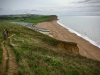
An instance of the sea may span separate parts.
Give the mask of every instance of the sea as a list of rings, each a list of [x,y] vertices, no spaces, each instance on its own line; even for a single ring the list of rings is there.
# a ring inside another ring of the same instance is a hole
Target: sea
[[[58,19],[59,17],[58,23],[69,30],[71,33],[74,33],[88,41],[92,44],[100,48],[100,16],[59,16]]]

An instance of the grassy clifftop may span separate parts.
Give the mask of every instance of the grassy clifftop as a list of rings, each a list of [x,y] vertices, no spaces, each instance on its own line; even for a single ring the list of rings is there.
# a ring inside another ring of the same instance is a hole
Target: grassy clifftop
[[[18,75],[57,75],[55,74],[60,75],[99,75],[100,73],[100,62],[89,59],[86,58],[76,54],[61,50],[57,48],[57,45],[59,41],[48,36],[37,32],[25,27],[18,25],[11,24],[6,22],[0,22],[0,34],[2,34],[3,29],[5,29],[5,28],[9,30],[9,36],[13,35],[12,37],[7,40],[6,39],[5,46],[7,50],[10,50],[15,54],[16,58],[16,62],[18,66]],[[0,44],[3,40],[3,39],[2,35],[0,35]],[[6,72],[8,72],[9,66],[6,68]],[[2,51],[2,49],[0,46],[0,51]],[[3,54],[2,53],[2,52],[1,52],[0,56]],[[0,58],[0,62],[1,60],[1,56]],[[10,55],[9,52],[8,55]],[[6,62],[9,63],[9,62],[10,61]]]
[[[51,16],[49,15],[38,15],[26,17],[24,17],[20,15],[20,17],[16,17],[12,16],[10,17],[8,16],[4,17],[0,17],[0,21],[13,22],[26,22],[36,24],[40,22],[51,20],[50,19]]]

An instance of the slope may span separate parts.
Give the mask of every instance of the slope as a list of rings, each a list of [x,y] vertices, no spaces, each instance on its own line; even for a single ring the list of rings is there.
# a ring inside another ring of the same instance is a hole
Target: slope
[[[91,59],[87,59],[86,57],[81,56],[77,54],[71,53],[61,49],[57,48],[57,44],[58,46],[59,42],[63,42],[52,38],[48,36],[32,30],[30,29],[19,25],[11,24],[7,22],[0,22],[0,33],[1,35],[2,34],[3,29],[7,29],[11,32],[9,32],[9,36],[13,36],[5,41],[5,47],[7,51],[8,56],[11,57],[16,57],[13,60],[15,61],[18,67],[17,72],[17,73],[13,75],[56,75],[56,74],[61,75],[99,75],[100,73],[100,63],[99,61],[95,61]],[[8,67],[4,68],[6,69],[5,74],[8,75],[9,75],[9,65],[8,65],[11,60],[10,61],[10,57],[9,60],[7,63]],[[0,35],[0,43],[2,43],[3,39],[4,38]],[[0,56],[2,57],[3,51],[4,50],[0,47],[1,54]],[[65,43],[73,45],[75,43],[65,42],[63,43]],[[0,61],[2,62],[2,60],[0,57]],[[1,70],[3,68],[1,67],[0,67]],[[3,64],[4,63],[0,63],[1,64]],[[14,74],[10,74],[12,75]]]

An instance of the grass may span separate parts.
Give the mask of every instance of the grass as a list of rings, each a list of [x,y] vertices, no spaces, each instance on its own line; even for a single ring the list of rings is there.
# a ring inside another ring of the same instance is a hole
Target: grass
[[[50,18],[51,17],[47,15],[43,16],[45,15],[38,15],[36,16],[24,18],[23,17],[19,18],[12,18],[4,19],[0,19],[0,21],[15,22],[26,22],[36,24],[40,22],[48,21]]]
[[[2,49],[0,47],[0,65],[2,62],[2,56],[3,52],[2,54]]]
[[[15,34],[12,38],[7,40],[6,43],[6,44],[15,54],[17,58],[16,59],[17,64],[18,62],[19,70],[19,75],[57,75],[55,74],[60,75],[99,75],[100,73],[100,62],[89,59],[88,59],[85,57],[75,54],[60,50],[56,48],[57,44],[59,41],[52,38],[48,36],[37,32],[22,26],[18,25],[11,24],[6,22],[7,23],[0,22],[0,35],[3,30],[3,29],[7,28],[10,32],[9,36],[13,34]],[[1,35],[0,36],[1,41],[2,43],[3,39]],[[69,43],[69,44],[71,43],[67,42],[65,43]]]

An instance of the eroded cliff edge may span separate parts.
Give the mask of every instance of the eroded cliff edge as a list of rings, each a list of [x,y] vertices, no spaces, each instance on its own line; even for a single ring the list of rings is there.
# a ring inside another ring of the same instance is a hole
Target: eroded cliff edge
[[[65,50],[69,52],[70,52],[74,53],[79,54],[79,49],[77,45],[77,43],[73,42],[71,42],[59,41],[57,45],[58,48]],[[50,21],[57,20],[58,20],[58,17],[56,15],[51,15],[50,20]]]
[[[79,54],[79,49],[76,43],[72,42],[66,42],[60,41],[57,46],[59,48],[67,51],[70,52],[74,53]]]

